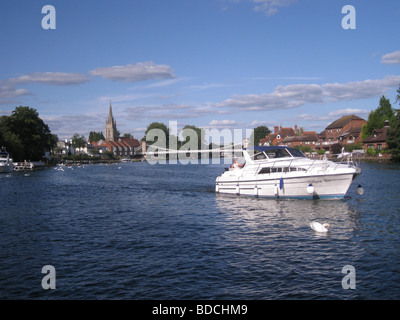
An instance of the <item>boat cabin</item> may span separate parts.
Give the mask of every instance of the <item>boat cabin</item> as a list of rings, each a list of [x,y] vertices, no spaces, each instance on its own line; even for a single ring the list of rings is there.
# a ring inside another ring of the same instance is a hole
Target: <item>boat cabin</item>
[[[306,158],[302,151],[294,148],[279,146],[255,146],[254,149],[247,150],[250,157],[255,160],[260,160],[269,159],[267,160],[282,158]]]

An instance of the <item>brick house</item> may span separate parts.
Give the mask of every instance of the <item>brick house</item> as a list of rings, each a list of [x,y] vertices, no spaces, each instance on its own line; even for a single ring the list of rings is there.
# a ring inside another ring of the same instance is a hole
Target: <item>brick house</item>
[[[340,144],[343,146],[353,144],[362,143],[361,133],[362,127],[367,121],[355,115],[348,115],[340,118],[331,123],[325,130],[318,135],[319,140],[316,144],[316,149],[323,149],[330,152],[332,146],[336,144]]]
[[[120,137],[117,141],[106,141],[102,140],[94,142],[91,142],[91,145],[101,153],[106,151],[110,151],[116,156],[135,156],[135,149],[141,145],[137,139],[128,138],[124,137]]]
[[[315,150],[316,144],[318,140],[318,136],[316,132],[314,131],[304,131],[299,135],[291,136],[287,136],[284,140],[283,138],[282,144],[285,145],[289,147],[302,146],[309,147],[313,150]]]
[[[293,130],[293,128],[288,127],[276,126],[274,128],[274,133],[272,133],[268,135],[264,138],[260,139],[259,144],[261,146],[276,146],[281,145],[284,139],[289,136],[295,136],[295,131],[296,129],[297,132],[297,126],[295,126],[295,130]]]
[[[387,135],[389,127],[389,121],[385,121],[385,127],[381,129],[374,129],[371,135],[362,141],[364,144],[364,149],[366,152],[368,148],[372,148],[378,150],[382,150],[388,147],[386,142],[387,138]]]

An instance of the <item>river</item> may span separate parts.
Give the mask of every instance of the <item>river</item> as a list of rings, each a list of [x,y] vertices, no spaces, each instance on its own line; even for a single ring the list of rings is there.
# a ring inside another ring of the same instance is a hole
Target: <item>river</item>
[[[400,165],[388,163],[361,163],[362,173],[350,188],[344,200],[288,200],[266,199],[214,194],[214,181],[227,165],[153,165],[144,162],[107,165],[98,164],[67,168],[63,171],[52,168],[34,171],[27,175],[22,172],[0,175],[1,210],[0,215],[0,299],[247,299],[400,299]],[[41,272],[43,266],[54,266],[56,289],[43,290],[42,279],[47,275]],[[329,223],[332,229],[324,236],[311,230],[309,223],[316,220]],[[345,265],[354,267],[350,280],[342,269]],[[355,190],[359,183],[364,187],[364,195],[358,195]],[[344,279],[355,286],[345,288]]]

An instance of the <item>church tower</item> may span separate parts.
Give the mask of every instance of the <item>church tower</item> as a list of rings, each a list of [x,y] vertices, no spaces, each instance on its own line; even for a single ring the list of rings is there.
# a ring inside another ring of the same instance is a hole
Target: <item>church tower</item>
[[[109,113],[107,121],[106,119],[105,137],[106,141],[115,141],[118,139],[117,132],[116,122],[113,117],[112,113],[112,109],[111,102],[110,100]]]

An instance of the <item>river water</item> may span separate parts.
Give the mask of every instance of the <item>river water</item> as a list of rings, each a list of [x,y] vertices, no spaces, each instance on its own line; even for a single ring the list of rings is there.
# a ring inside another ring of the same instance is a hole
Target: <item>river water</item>
[[[227,165],[153,165],[144,162],[65,168],[63,171],[52,168],[31,172],[29,176],[19,172],[0,176],[0,299],[257,299],[400,299],[400,164],[361,163],[363,174],[354,182],[344,200],[276,200],[214,194],[214,181]],[[56,289],[44,290],[42,286],[42,268],[47,265],[54,266]],[[332,224],[328,235],[320,235],[311,230],[309,223],[316,220]],[[361,197],[355,192],[359,183],[366,190]],[[355,267],[351,274],[341,273],[344,266]],[[354,286],[346,289],[342,285],[343,278]]]

